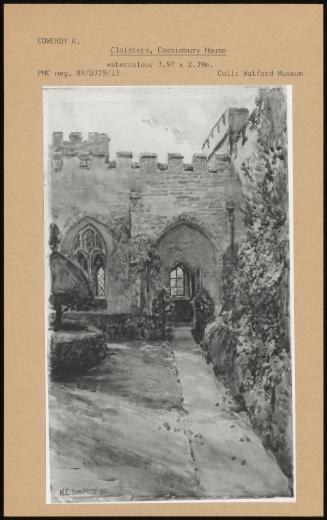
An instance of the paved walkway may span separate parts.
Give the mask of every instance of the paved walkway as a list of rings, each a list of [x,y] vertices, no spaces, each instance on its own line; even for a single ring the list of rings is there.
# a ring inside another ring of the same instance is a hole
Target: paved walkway
[[[240,415],[231,411],[233,402],[229,392],[221,382],[214,376],[212,368],[207,364],[200,347],[195,344],[189,328],[180,328],[176,330],[174,354],[185,409],[190,412],[179,421],[188,435],[191,455],[194,462],[194,469],[203,494],[209,497],[222,497],[239,496],[243,497],[284,496],[289,494],[288,479],[282,472],[274,459],[263,447],[261,440],[253,431],[245,414]]]

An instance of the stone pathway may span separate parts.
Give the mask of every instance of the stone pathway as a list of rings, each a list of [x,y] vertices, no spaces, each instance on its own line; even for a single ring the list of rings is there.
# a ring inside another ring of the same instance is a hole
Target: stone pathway
[[[233,412],[230,407],[235,406],[228,390],[214,375],[212,368],[207,364],[201,349],[193,340],[190,329],[182,327],[176,330],[174,351],[177,375],[181,390],[184,407],[188,413],[179,421],[187,434],[195,472],[204,497],[212,498],[235,497],[268,497],[289,495],[288,480],[279,467],[273,457],[265,450],[259,437],[254,433],[246,415]]]

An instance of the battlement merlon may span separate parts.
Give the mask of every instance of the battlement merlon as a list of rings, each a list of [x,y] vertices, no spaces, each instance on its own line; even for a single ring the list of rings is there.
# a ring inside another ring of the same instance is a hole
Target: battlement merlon
[[[209,162],[212,156],[220,151],[222,151],[230,156],[232,150],[230,144],[233,141],[237,140],[238,136],[243,132],[246,127],[249,117],[249,110],[246,108],[227,108],[212,128],[202,146],[203,152],[207,153]]]
[[[105,154],[103,163],[98,161],[103,158],[103,154],[93,154],[87,147],[86,151],[82,148],[71,151],[63,148],[51,147],[50,160],[54,171],[61,171],[65,169],[66,162],[69,161],[71,167],[73,163],[75,168],[92,170],[92,163],[98,158],[97,163],[97,168],[110,169],[115,169],[119,172],[131,173],[135,170],[145,174],[156,172],[159,174],[166,171],[173,173],[193,172],[203,174],[217,171],[221,168],[218,163],[230,161],[228,154],[215,154],[216,161],[214,166],[211,165],[206,154],[200,153],[193,154],[192,163],[185,163],[183,154],[177,153],[168,153],[166,163],[158,162],[158,156],[156,153],[144,152],[140,154],[137,161],[133,161],[133,153],[130,151],[117,151],[115,160],[109,160],[109,156]]]
[[[80,153],[89,153],[95,156],[104,156],[109,158],[109,146],[110,138],[106,133],[90,132],[89,131],[87,139],[83,139],[83,134],[80,132],[71,132],[69,135],[68,140],[64,140],[64,136],[63,132],[53,132],[52,137],[52,143],[50,146],[51,152],[62,152],[64,156],[70,156],[77,155]]]
[[[133,161],[133,152],[116,152],[116,161],[111,161],[109,167],[112,168],[124,168],[138,170],[142,173],[165,172],[165,171],[172,172],[177,174],[186,171],[193,171],[199,173],[207,173],[213,170],[209,167],[207,155],[202,153],[194,153],[192,159],[192,163],[185,163],[183,154],[177,153],[168,153],[166,161],[165,163],[158,162],[158,156],[156,153],[144,152],[139,155],[139,161]],[[229,161],[229,157],[227,155],[219,154],[217,156],[218,161]]]

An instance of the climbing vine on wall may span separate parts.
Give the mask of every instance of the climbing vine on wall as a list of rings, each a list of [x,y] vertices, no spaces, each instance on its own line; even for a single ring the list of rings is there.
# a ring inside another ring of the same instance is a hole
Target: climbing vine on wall
[[[155,250],[154,241],[150,237],[143,235],[132,238],[129,245],[130,263],[130,274],[132,279],[136,277],[140,273],[147,272],[148,274],[154,282],[159,283],[160,281],[160,259]]]
[[[291,475],[292,460],[289,448],[288,427],[291,410],[291,377],[289,315],[289,248],[288,225],[288,190],[286,104],[284,94],[281,89],[259,89],[255,109],[250,118],[248,131],[255,134],[255,150],[241,165],[242,188],[244,197],[242,210],[246,233],[233,256],[229,250],[225,254],[223,268],[223,302],[220,320],[211,330],[205,341],[210,358],[221,364],[220,352],[224,351],[224,359],[229,361],[228,371],[235,391],[242,399],[250,413],[251,417],[267,444],[275,451],[286,474]]]
[[[146,235],[131,236],[131,227],[130,214],[108,220],[107,225],[115,237],[115,248],[110,258],[109,269],[113,274],[119,272],[120,274],[119,281],[125,289],[141,280],[141,286],[143,305],[149,300],[151,294],[161,287],[160,264],[160,259],[155,250],[155,244],[152,238]]]
[[[195,315],[195,326],[193,330],[192,328],[192,333],[195,340],[199,344],[203,337],[206,325],[213,320],[215,308],[214,303],[211,297],[206,289],[202,288],[196,293],[193,300]]]
[[[160,257],[156,252],[154,242],[150,237],[144,236],[138,236],[131,240],[130,245],[130,279],[132,282],[141,277],[141,307],[143,311],[147,303],[147,312],[151,314],[151,303],[150,305],[151,296],[162,286],[160,265]]]
[[[129,250],[130,228],[130,222],[128,214],[123,216],[113,217],[108,220],[106,224],[112,234],[115,238],[115,246],[110,256],[108,267],[109,272],[116,278],[116,273],[120,273],[119,280],[123,290],[128,287],[129,265]]]
[[[240,246],[231,282],[233,290],[225,294],[227,300],[233,292],[233,300],[229,304],[236,322],[245,317],[249,333],[260,339],[262,343],[271,342],[275,345],[275,351],[289,348],[288,297],[289,288],[288,198],[287,155],[286,128],[282,125],[278,132],[272,120],[269,124],[271,111],[269,98],[264,90],[259,90],[256,110],[257,152],[256,159],[249,163],[248,168],[250,175],[246,177],[243,186],[245,201],[243,212],[246,229],[246,237]]]

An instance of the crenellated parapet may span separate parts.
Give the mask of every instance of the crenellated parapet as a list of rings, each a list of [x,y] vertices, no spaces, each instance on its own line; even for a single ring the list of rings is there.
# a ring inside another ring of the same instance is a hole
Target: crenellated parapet
[[[110,139],[107,133],[89,132],[87,138],[83,139],[82,132],[71,132],[65,141],[63,132],[53,132],[50,148],[50,158],[54,172],[62,171],[65,165],[65,161],[75,159],[69,164],[74,168],[84,170],[92,170],[92,166],[95,159],[102,159],[102,162],[97,161],[97,168],[110,169],[117,169],[117,171],[138,171],[145,174],[157,171],[158,173],[171,172],[175,173],[192,172],[206,174],[220,171],[222,161],[229,161],[236,156],[238,143],[244,144],[246,140],[246,131],[249,121],[249,110],[245,108],[228,108],[223,113],[211,130],[202,146],[202,153],[194,153],[191,163],[185,162],[182,153],[168,153],[166,162],[158,162],[158,154],[151,152],[141,153],[137,159],[133,158],[133,153],[129,151],[118,151],[112,160],[109,156],[109,147]]]
[[[104,158],[104,163],[109,164],[109,146],[110,138],[106,133],[90,132],[88,134],[87,139],[83,139],[83,136],[81,132],[71,132],[68,137],[68,140],[64,140],[64,136],[63,132],[53,132],[52,137],[52,142],[49,147],[50,157],[55,171],[59,171],[62,169],[65,158],[77,157],[80,163],[80,167],[83,168],[90,169],[93,157],[99,157]]]
[[[241,139],[243,145],[245,141],[245,134],[249,119],[249,110],[246,108],[227,108],[211,129],[207,137],[202,146],[203,152],[207,154],[210,165],[214,167],[217,156],[222,153],[232,158],[236,151],[237,142]]]
[[[118,151],[114,160],[109,160],[109,155],[101,155],[101,153],[95,153],[91,150],[87,150],[87,146],[84,140],[84,147],[74,148],[74,154],[71,148],[61,150],[59,145],[50,147],[50,156],[53,170],[57,172],[63,170],[66,162],[75,169],[92,170],[92,166],[96,160],[97,167],[104,170],[108,169],[127,172],[137,171],[144,174],[161,173],[173,173],[192,172],[205,174],[219,171],[219,164],[214,165],[209,162],[207,154],[201,153],[194,153],[191,163],[184,161],[184,156],[179,153],[168,153],[167,158],[165,162],[158,162],[158,154],[150,152],[143,152],[135,159],[132,152],[128,151]],[[216,154],[216,163],[229,162],[231,158],[226,154]]]
[[[193,154],[192,163],[184,162],[184,156],[179,153],[168,153],[166,162],[158,162],[157,154],[153,153],[141,153],[138,161],[134,161],[132,153],[130,151],[129,162],[125,160],[125,166],[129,166],[133,169],[140,169],[140,171],[144,173],[158,171],[158,173],[163,172],[189,172],[206,173],[218,171],[220,168],[212,168],[209,163],[207,155],[202,153]],[[231,158],[226,154],[217,154],[217,160],[221,162],[229,162]],[[119,158],[115,163],[115,167],[120,163]],[[118,159],[121,152],[117,152],[117,157]]]

